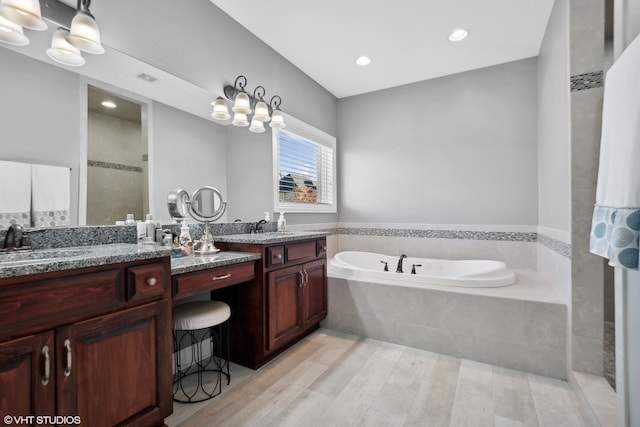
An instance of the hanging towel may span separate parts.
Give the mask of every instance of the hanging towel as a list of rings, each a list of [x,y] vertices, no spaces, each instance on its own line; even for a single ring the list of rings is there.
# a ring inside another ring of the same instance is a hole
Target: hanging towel
[[[31,165],[27,163],[23,163],[10,161],[0,161],[0,229],[8,228],[11,224],[18,224],[24,227],[31,227]]]
[[[66,225],[70,225],[70,169],[67,167],[40,165],[33,164],[32,169],[32,215],[34,226],[39,227],[44,227]]]
[[[637,37],[626,49],[607,73],[604,88],[603,116],[599,166],[595,206],[593,214],[590,241],[590,252],[609,259],[609,264],[615,267],[638,269],[639,261],[640,207],[640,37]]]

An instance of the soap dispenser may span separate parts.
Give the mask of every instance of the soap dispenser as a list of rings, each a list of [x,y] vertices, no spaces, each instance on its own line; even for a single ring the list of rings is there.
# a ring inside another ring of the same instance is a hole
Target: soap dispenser
[[[284,212],[280,212],[279,215],[279,217],[277,223],[277,231],[280,232],[284,232],[286,228],[286,220],[284,216]]]

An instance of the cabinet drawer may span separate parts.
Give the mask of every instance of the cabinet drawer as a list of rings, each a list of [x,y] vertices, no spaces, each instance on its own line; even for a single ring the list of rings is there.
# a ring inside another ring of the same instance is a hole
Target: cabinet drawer
[[[179,299],[236,284],[248,281],[253,279],[255,275],[255,267],[253,262],[220,267],[191,273],[186,273],[178,275],[173,278],[173,291],[174,299]]]
[[[316,241],[314,240],[312,241],[308,241],[296,243],[290,243],[285,246],[286,262],[290,262],[302,259],[309,258],[316,258]]]
[[[116,269],[98,272],[82,274],[72,277],[66,277],[36,281],[7,286],[0,288],[0,319],[2,319],[2,327],[0,331],[0,339],[10,336],[17,331],[24,334],[83,318],[87,316],[105,312],[116,308],[122,304],[124,289],[122,270]]]
[[[166,288],[166,283],[163,264],[151,264],[141,266],[131,267],[127,269],[127,283],[125,297],[127,301],[140,301],[162,296]]]
[[[284,246],[275,246],[267,248],[267,253],[266,257],[267,267],[275,266],[284,264]]]
[[[316,244],[317,252],[317,256],[321,257],[326,256],[327,248],[327,242],[326,238],[321,238],[323,239],[318,239]]]

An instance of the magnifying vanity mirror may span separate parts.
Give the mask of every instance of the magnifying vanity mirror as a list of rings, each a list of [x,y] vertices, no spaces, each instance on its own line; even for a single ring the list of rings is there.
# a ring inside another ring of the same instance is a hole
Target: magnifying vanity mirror
[[[221,193],[216,189],[212,187],[202,187],[194,192],[190,198],[188,194],[185,190],[179,189],[171,191],[168,196],[168,208],[170,215],[174,218],[180,218],[184,219],[190,216],[200,222],[205,224],[203,235],[201,239],[195,242],[194,251],[195,255],[211,255],[220,251],[214,245],[213,237],[210,230],[210,222],[215,221],[222,217],[226,210],[227,202],[223,200]]]

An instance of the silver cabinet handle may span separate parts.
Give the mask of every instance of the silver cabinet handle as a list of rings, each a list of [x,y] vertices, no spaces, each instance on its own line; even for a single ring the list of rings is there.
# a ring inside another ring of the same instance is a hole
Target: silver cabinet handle
[[[226,279],[231,277],[231,273],[226,274],[221,276],[216,276],[212,277],[212,281],[221,280]]]
[[[301,269],[298,273],[300,276],[300,281],[299,286],[301,289],[304,285],[304,274],[302,270]]]
[[[41,352],[44,357],[44,375],[41,380],[42,385],[46,385],[49,383],[50,377],[50,363],[49,348],[48,346],[44,346]]]
[[[303,270],[305,278],[305,287],[308,283],[309,279],[308,272],[305,270]]]
[[[71,343],[69,339],[66,339],[63,344],[65,349],[66,349],[66,366],[64,370],[64,375],[68,377],[71,373],[72,361],[72,354]]]
[[[278,254],[277,257],[277,259],[282,259],[282,254]]]
[[[155,286],[157,283],[157,279],[154,277],[150,277],[152,278],[148,278],[146,282],[149,286]]]

